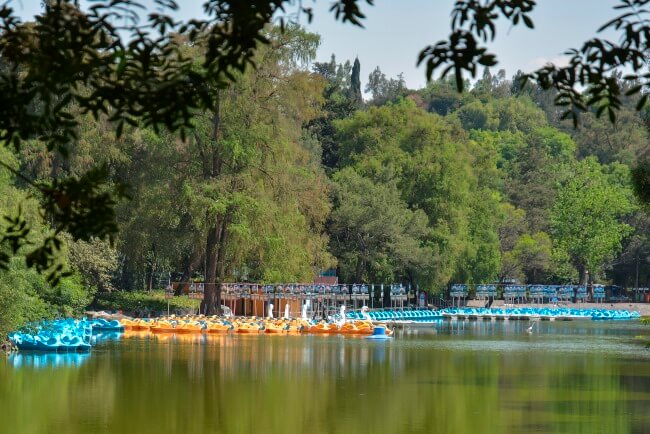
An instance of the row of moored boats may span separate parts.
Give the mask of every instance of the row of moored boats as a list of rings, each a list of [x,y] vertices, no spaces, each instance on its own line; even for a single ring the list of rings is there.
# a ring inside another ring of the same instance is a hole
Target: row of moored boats
[[[343,334],[372,335],[374,330],[377,326],[368,320],[350,320],[334,322],[326,321],[313,321],[301,319],[290,319],[286,318],[280,319],[248,317],[238,318],[208,317],[201,315],[180,317],[172,316],[153,319],[137,319],[125,318],[120,320],[120,324],[127,330],[140,331],[148,331],[154,333],[205,333],[218,334],[229,333],[252,334],[299,334],[303,333],[320,334]],[[386,329],[386,333],[390,335],[392,331]]]

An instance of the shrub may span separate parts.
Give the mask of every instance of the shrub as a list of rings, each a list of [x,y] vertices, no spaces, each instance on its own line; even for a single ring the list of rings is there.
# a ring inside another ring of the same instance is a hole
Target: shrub
[[[99,293],[92,304],[92,308],[98,310],[134,312],[140,312],[144,311],[155,312],[167,312],[168,303],[170,311],[192,311],[197,312],[201,300],[189,298],[188,296],[175,296],[170,299],[165,299],[165,291],[153,291],[149,292],[137,291],[130,292],[124,291],[114,291],[110,293]]]

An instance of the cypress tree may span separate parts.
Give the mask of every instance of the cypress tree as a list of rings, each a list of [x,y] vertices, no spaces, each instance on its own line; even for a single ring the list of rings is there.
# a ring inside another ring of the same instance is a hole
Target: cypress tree
[[[354,62],[351,74],[351,98],[354,104],[361,104],[362,100],[361,90],[360,73],[360,63],[358,57],[356,57]]]

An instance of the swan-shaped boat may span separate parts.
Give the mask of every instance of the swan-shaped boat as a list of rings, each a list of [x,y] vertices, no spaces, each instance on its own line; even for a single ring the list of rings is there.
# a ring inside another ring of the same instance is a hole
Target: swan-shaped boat
[[[148,331],[153,323],[148,320],[136,318],[133,319],[129,318],[124,318],[120,320],[120,324],[124,327],[125,330],[140,331]]]
[[[265,324],[264,329],[264,333],[271,334],[282,334],[287,332],[287,324],[286,324],[281,321],[276,322],[274,321],[267,321]]]
[[[256,322],[243,322],[239,324],[237,330],[236,328],[236,333],[245,334],[258,334],[264,331],[264,325]]]
[[[165,320],[158,320],[151,325],[149,330],[153,333],[175,333],[175,328],[176,322]]]
[[[224,320],[223,322],[207,322],[206,333],[227,333],[233,330],[234,328],[233,324]]]
[[[203,333],[204,327],[202,323],[191,321],[181,322],[176,325],[175,329],[175,333]]]
[[[334,324],[323,321],[309,326],[310,327],[306,330],[310,333],[315,334],[323,334],[334,333],[338,330]]]

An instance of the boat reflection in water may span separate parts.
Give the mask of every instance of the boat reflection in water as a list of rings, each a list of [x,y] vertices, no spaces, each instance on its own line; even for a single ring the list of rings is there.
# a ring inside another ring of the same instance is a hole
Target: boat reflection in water
[[[124,332],[114,331],[108,331],[104,332],[94,332],[91,338],[91,343],[93,346],[110,341],[119,341],[124,334]]]
[[[391,346],[391,342],[381,341],[374,342],[366,340],[361,336],[323,335],[309,335],[295,340],[289,335],[207,334],[185,334],[138,332],[128,331],[123,335],[123,339],[136,340],[147,346],[164,344],[165,351],[154,351],[155,357],[162,359],[168,375],[172,375],[173,369],[179,368],[188,371],[192,377],[203,377],[205,363],[216,363],[221,378],[234,378],[241,375],[242,369],[248,370],[249,375],[265,375],[271,371],[294,377],[301,375],[302,369],[312,371],[313,375],[325,379],[332,375],[332,369],[339,375],[366,376],[368,369],[375,365],[389,363],[390,370],[396,375],[404,369],[404,353]],[[139,360],[143,363],[153,355],[150,351],[128,355]]]
[[[47,368],[56,368],[66,366],[80,366],[87,361],[90,356],[90,353],[77,353],[73,352],[69,353],[58,353],[26,352],[22,352],[9,355],[8,359],[10,363],[14,368],[29,367],[38,369]]]

